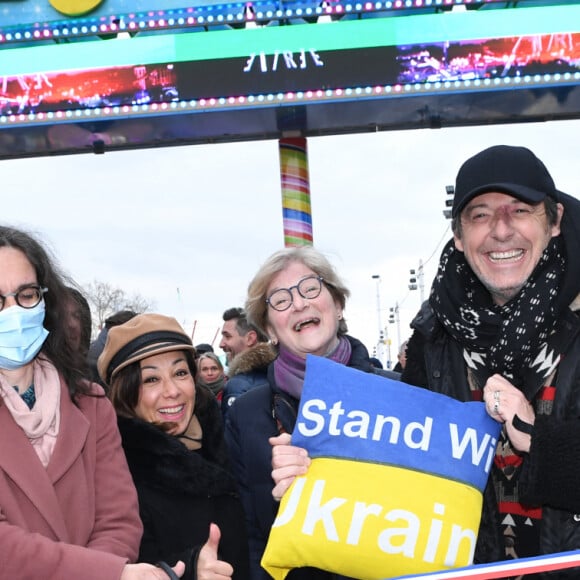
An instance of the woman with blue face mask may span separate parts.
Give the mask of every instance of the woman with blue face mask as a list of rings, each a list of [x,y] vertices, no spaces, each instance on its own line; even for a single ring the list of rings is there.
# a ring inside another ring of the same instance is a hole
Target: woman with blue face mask
[[[86,580],[168,579],[168,573],[182,575],[184,567],[181,562],[167,572],[150,564],[130,564],[136,558],[142,532],[136,494],[121,447],[114,411],[100,387],[85,380],[83,355],[68,339],[66,303],[68,294],[64,280],[40,243],[25,232],[0,225],[0,578],[82,578]]]

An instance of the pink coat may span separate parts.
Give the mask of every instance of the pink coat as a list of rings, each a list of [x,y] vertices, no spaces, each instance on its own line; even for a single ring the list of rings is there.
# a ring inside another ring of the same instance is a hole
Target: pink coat
[[[66,386],[61,382],[61,418],[59,435],[48,468],[44,468],[24,433],[15,423],[9,411],[0,398],[0,580],[76,579],[91,580],[118,580],[126,563],[136,559],[142,531],[136,494],[121,446],[115,414],[110,402],[104,397],[81,397],[77,408],[71,401]]]

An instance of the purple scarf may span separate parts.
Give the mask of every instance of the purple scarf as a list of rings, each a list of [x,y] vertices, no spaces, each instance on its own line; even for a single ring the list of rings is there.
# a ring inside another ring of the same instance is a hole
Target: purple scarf
[[[274,363],[274,375],[276,383],[281,390],[295,398],[300,399],[305,375],[306,365],[306,359],[293,354],[282,346],[280,346],[279,355]],[[347,364],[351,358],[352,348],[350,343],[345,336],[340,336],[338,346],[324,357],[342,364]]]

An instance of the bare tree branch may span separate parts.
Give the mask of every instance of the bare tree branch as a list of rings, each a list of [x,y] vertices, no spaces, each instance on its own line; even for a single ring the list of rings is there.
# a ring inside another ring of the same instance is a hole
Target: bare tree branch
[[[94,331],[102,328],[106,319],[113,314],[121,310],[132,310],[138,313],[142,313],[152,309],[155,304],[138,294],[134,294],[130,297],[121,289],[107,282],[100,281],[96,279],[83,287],[85,295],[91,306],[93,318],[93,325]]]

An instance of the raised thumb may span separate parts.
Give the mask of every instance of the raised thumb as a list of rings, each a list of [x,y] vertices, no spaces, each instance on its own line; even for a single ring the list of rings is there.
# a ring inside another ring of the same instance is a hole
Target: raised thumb
[[[206,546],[215,556],[217,560],[217,558],[219,543],[221,536],[221,532],[217,524],[211,522],[210,526],[208,539],[206,543]]]

